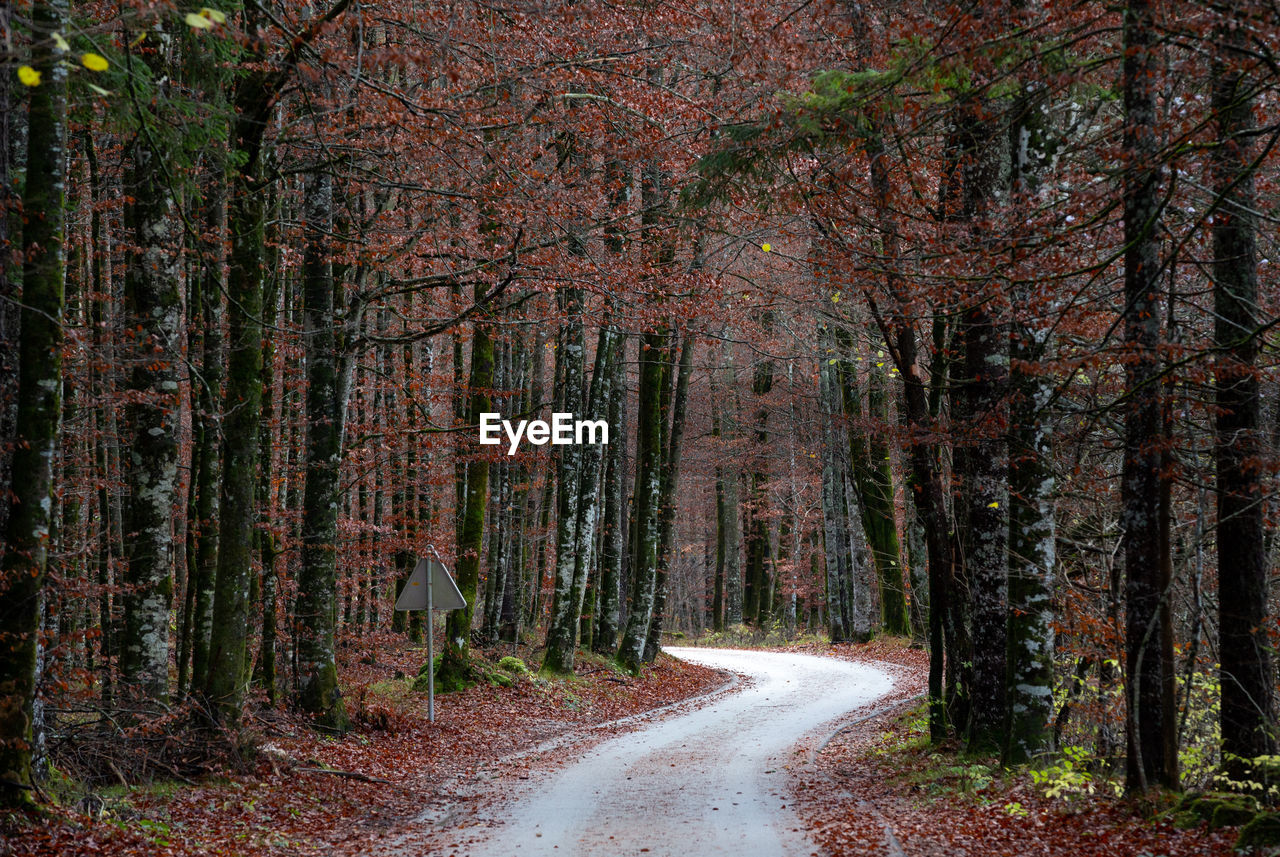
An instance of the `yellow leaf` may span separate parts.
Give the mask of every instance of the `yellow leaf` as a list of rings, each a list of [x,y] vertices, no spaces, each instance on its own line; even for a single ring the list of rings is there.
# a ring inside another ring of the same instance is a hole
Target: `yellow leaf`
[[[130,49],[135,48],[142,43],[146,39],[147,35],[146,31],[144,30],[137,35],[129,44]]]
[[[765,243],[760,246],[763,252],[767,253],[771,251],[771,244]]]
[[[227,19],[225,14],[219,10],[208,7],[202,7],[199,14],[217,24],[225,24]]]
[[[214,25],[208,18],[196,13],[187,13],[184,18],[186,24],[195,29],[211,29]]]
[[[876,365],[878,367],[883,367],[884,363],[882,362],[877,362]]]
[[[108,62],[103,56],[89,52],[82,55],[81,60],[82,65],[90,71],[99,72],[105,71],[110,67]]]
[[[837,362],[837,360],[833,358],[829,360],[829,365],[835,365]]]
[[[42,77],[40,72],[27,65],[23,65],[18,68],[17,72],[20,82],[24,85],[30,87],[34,87],[39,85]]]
[[[70,50],[70,45],[60,33],[55,32],[51,34],[56,48],[59,52],[66,52]]]
[[[999,505],[998,500],[987,505],[987,508],[995,509],[999,509]]]

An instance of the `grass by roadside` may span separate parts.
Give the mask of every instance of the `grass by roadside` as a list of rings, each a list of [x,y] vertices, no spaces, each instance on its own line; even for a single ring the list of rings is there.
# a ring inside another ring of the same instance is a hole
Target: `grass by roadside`
[[[1002,771],[997,760],[958,756],[955,746],[934,747],[929,741],[924,703],[909,698],[923,689],[927,656],[887,640],[867,646],[836,647],[827,653],[849,659],[903,665],[909,688],[900,680],[893,699],[881,699],[866,712],[885,711],[831,737],[825,748],[810,747],[810,761],[793,768],[792,786],[797,814],[824,854],[840,857],[1187,857],[1213,857],[1231,854],[1238,831],[1231,826],[1211,831],[1206,824],[1180,829],[1176,804],[1142,805],[1118,799],[1110,781],[1094,779],[1068,757],[1047,770]]]

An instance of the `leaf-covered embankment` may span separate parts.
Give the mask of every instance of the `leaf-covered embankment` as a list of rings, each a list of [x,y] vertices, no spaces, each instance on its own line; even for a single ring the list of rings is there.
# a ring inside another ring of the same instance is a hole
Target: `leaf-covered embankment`
[[[467,806],[497,761],[553,738],[682,700],[719,686],[725,679],[716,671],[664,657],[637,677],[622,674],[603,661],[579,659],[575,678],[552,680],[513,674],[510,688],[485,682],[458,693],[437,697],[437,722],[427,722],[426,694],[412,691],[411,683],[426,651],[389,635],[359,649],[378,652],[377,662],[344,664],[347,708],[357,727],[344,737],[324,737],[293,716],[261,711],[247,723],[259,746],[248,771],[231,771],[191,784],[168,782],[127,791],[117,787],[98,791],[86,801],[70,793],[39,822],[0,816],[0,856],[103,855],[327,855],[396,853],[411,835],[416,850],[429,845],[433,829],[465,822]],[[504,762],[503,768],[547,764],[547,758],[534,755]],[[492,653],[495,662],[510,649]]]
[[[1006,774],[995,759],[961,756],[954,741],[937,748],[930,743],[924,702],[909,700],[924,689],[923,653],[874,643],[869,646],[834,646],[827,653],[843,658],[901,665],[896,693],[879,701],[861,716],[868,718],[831,736],[825,746],[811,746],[807,764],[798,764],[792,773],[793,804],[809,835],[827,856],[852,857],[1127,857],[1145,853],[1176,857],[1208,857],[1231,854],[1238,829],[1178,829],[1171,824],[1171,812],[1151,818],[1151,807],[1116,800],[1111,782],[1077,774],[1058,797],[1045,796],[1053,782],[1036,783],[1026,769]],[[1054,774],[1041,772],[1042,781]]]

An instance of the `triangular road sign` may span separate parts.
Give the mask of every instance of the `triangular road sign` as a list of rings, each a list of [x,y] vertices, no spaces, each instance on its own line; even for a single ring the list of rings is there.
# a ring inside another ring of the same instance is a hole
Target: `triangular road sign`
[[[442,563],[435,559],[421,558],[402,590],[395,604],[395,610],[407,611],[428,609],[428,574],[430,574],[431,608],[435,610],[451,610],[464,608],[466,604],[452,577]]]

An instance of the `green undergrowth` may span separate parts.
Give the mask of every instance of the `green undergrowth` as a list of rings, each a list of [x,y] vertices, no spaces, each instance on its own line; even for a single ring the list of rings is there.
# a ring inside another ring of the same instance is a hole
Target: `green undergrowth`
[[[680,633],[678,637],[674,635],[664,635],[664,643],[668,645],[685,645],[689,646],[734,648],[757,647],[811,646],[827,643],[826,635],[803,633],[798,633],[785,627],[782,622],[775,622],[765,627],[755,627],[742,624],[731,625],[720,631],[709,631],[696,638],[689,638]]]
[[[892,728],[881,733],[880,741],[869,750],[871,757],[883,759],[899,772],[893,779],[895,783],[931,800],[972,799],[984,804],[992,801],[984,794],[993,785],[1008,786],[1008,773],[1000,768],[997,760],[987,757],[969,757],[960,755],[953,745],[934,746],[929,738],[927,705],[922,701],[896,717]]]
[[[890,783],[930,802],[970,801],[981,806],[996,806],[1014,817],[1028,815],[1028,808],[1014,797],[1029,790],[1040,797],[1053,800],[1068,812],[1075,801],[1087,810],[1084,799],[1094,795],[1118,800],[1124,793],[1122,780],[1111,772],[1111,766],[1082,747],[1068,746],[1025,767],[1003,768],[996,757],[966,756],[956,741],[934,746],[929,737],[927,704],[922,701],[896,717],[866,754],[885,763]],[[1276,811],[1277,791],[1275,775],[1280,759],[1264,757],[1250,761],[1256,780],[1230,780],[1219,774],[1212,778],[1218,791],[1155,792],[1141,804],[1143,814],[1183,829],[1240,827],[1236,849],[1247,854],[1280,855],[1280,812]]]

